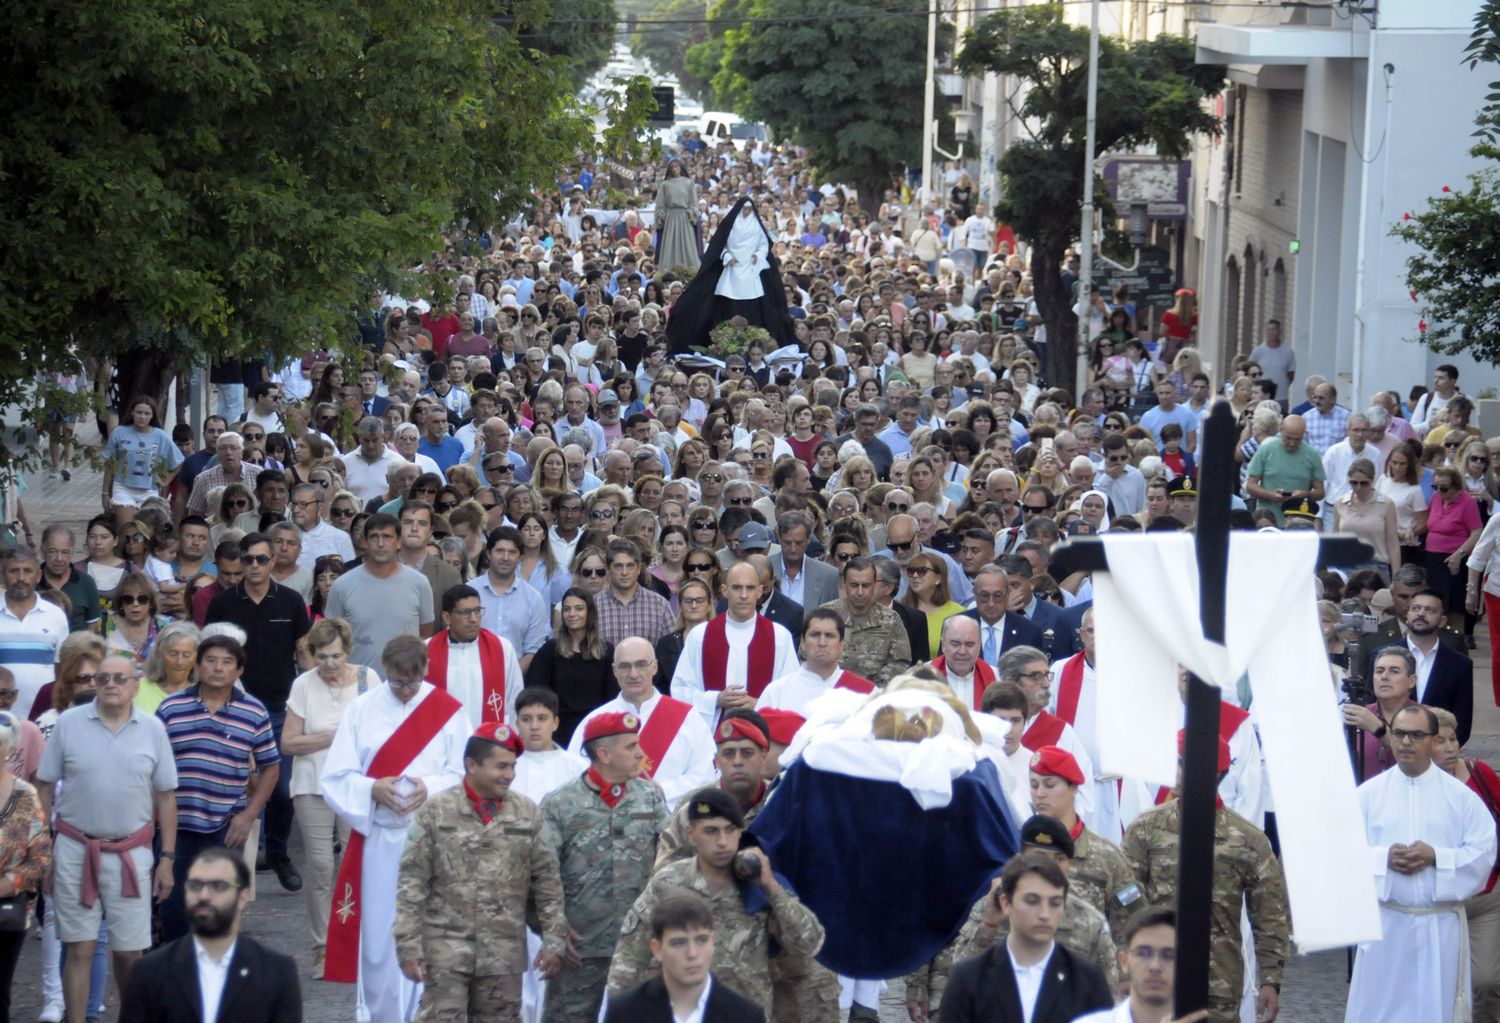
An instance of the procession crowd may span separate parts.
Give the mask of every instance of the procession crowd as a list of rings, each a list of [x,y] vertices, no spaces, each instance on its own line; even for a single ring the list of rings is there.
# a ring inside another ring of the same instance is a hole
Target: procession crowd
[[[911,1021],[1171,1020],[1179,822],[1174,790],[1101,773],[1091,578],[1053,564],[1061,542],[1081,535],[1194,529],[1202,424],[1215,400],[1228,402],[1239,429],[1233,527],[1352,533],[1373,550],[1369,563],[1318,573],[1329,685],[1342,705],[1381,899],[1385,939],[1360,946],[1349,1020],[1500,1020],[1500,896],[1494,892],[1500,777],[1461,751],[1472,726],[1474,630],[1500,619],[1499,438],[1483,439],[1456,370],[1440,366],[1430,387],[1340,396],[1333,382],[1300,373],[1277,324],[1230,366],[1205,367],[1196,347],[1195,295],[1180,290],[1170,310],[1090,292],[1088,372],[1073,395],[1044,381],[1048,339],[1016,237],[954,176],[943,203],[921,204],[892,191],[875,211],[818,182],[792,149],[709,147],[690,134],[676,159],[695,197],[684,209],[706,240],[739,197],[753,195],[772,248],[797,343],[750,335],[741,352],[669,359],[664,332],[698,251],[658,253],[652,183],[624,211],[595,205],[605,183],[572,173],[524,216],[481,237],[457,237],[427,268],[438,283],[431,296],[374,295],[356,348],[215,370],[215,409],[200,434],[167,427],[147,396],[122,395],[107,436],[99,515],[79,529],[31,522],[20,502],[0,613],[0,997],[6,1010],[30,906],[44,921],[41,1019],[81,1023],[103,1012],[107,961],[122,992],[121,1019],[300,1019],[286,942],[310,940],[316,979],[354,983],[350,1011],[378,1020],[546,1019],[548,1023],[877,1019],[882,981],[838,977],[817,962],[825,925],[781,879],[745,829],[774,797],[784,755],[830,689],[872,697],[906,690],[946,694],[994,764],[1022,846],[933,961],[903,978]],[[1249,689],[1226,691],[1220,717],[1210,1020],[1275,1019],[1290,937],[1285,885]],[[286,938],[280,953],[238,932],[255,870],[306,894],[308,938]]]

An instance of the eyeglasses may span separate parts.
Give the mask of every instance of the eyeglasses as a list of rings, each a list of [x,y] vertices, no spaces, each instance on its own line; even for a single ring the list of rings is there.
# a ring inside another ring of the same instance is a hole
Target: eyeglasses
[[[482,605],[474,607],[456,607],[448,613],[449,615],[468,618],[481,616],[483,611]]]
[[[747,496],[747,497],[730,498],[727,503],[732,506],[748,506],[753,504],[753,499]]]
[[[1125,426],[1115,423],[1111,423],[1107,422],[1103,426],[1104,431],[1123,431]]]
[[[700,482],[715,483],[720,483],[724,482],[726,477],[721,474],[713,473],[700,474],[699,478]]]
[[[755,452],[752,452],[751,458],[756,461],[760,461],[769,460],[770,454],[764,451],[759,451]]]
[[[698,520],[691,523],[691,528],[695,530],[712,530],[717,526],[712,520]]]
[[[245,564],[262,565],[266,565],[271,563],[273,559],[271,555],[263,554],[254,555],[250,554],[246,554],[241,557]]]
[[[915,543],[915,539],[903,542],[888,541],[887,547],[893,551],[903,551],[911,549]]]
[[[1445,494],[1451,491],[1450,485],[1444,484],[1442,485],[1435,485],[1433,489],[1436,492]]]
[[[684,571],[688,573],[709,573],[714,571],[715,567],[713,563],[698,563],[684,564]]]
[[[99,673],[94,676],[97,687],[102,688],[127,685],[134,681],[134,676],[124,673]]]
[[[126,594],[118,597],[117,602],[122,606],[129,606],[137,604],[149,605],[153,599],[148,594]]]
[[[645,674],[654,664],[654,660],[642,660],[631,662],[615,662],[614,667],[616,673],[622,675]]]
[[[607,576],[607,569],[603,568],[580,568],[578,574],[583,577],[590,578],[601,578]]]
[[[911,504],[898,502],[887,502],[885,506],[888,511],[897,512],[904,512],[909,510]]]
[[[1050,510],[1048,506],[1044,505],[1037,506],[1035,505],[1028,505],[1022,504],[1022,509],[1024,514],[1042,514]]]
[[[594,509],[590,511],[589,516],[591,520],[603,520],[615,518],[617,513],[611,505],[606,507]]]
[[[458,501],[445,501],[436,503],[435,507],[438,512],[447,512],[452,510],[458,506]]]
[[[200,894],[206,891],[215,895],[223,895],[233,890],[238,890],[241,886],[237,883],[225,880],[212,880],[188,879],[185,883],[185,891],[190,894]]]
[[[416,688],[421,685],[423,679],[419,678],[410,680],[399,679],[392,675],[387,681],[391,688],[404,690]]]
[[[486,472],[505,475],[514,473],[514,466],[508,462],[496,465],[489,465],[485,466]]]
[[[1029,682],[1038,682],[1050,677],[1050,672],[1044,668],[1036,671],[1026,672],[1018,672],[1016,677]]]
[[[907,574],[911,576],[923,576],[930,573],[932,570],[924,566],[908,566],[906,569]]]
[[[1106,456],[1106,461],[1110,464],[1115,464],[1124,463],[1129,461],[1129,455],[1117,455],[1115,456]]]
[[[293,500],[292,505],[295,509],[304,509],[317,506],[320,503],[315,499],[310,500],[305,500],[301,501]]]
[[[1436,733],[1423,730],[1408,730],[1392,728],[1390,734],[1394,742],[1410,742],[1414,743],[1418,742],[1422,739],[1436,735]]]

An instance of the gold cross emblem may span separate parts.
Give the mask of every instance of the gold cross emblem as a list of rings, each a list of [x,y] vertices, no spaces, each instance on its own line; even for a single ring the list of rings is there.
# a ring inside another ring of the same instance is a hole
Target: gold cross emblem
[[[353,896],[352,883],[345,883],[343,897],[335,910],[341,924],[347,924],[350,918],[358,912],[357,903]]]

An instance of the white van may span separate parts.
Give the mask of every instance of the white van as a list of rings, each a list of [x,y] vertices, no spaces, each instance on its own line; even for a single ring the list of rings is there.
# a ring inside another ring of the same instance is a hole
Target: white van
[[[724,141],[730,141],[736,149],[743,150],[747,140],[754,139],[762,146],[768,141],[769,133],[764,125],[743,120],[740,116],[730,112],[708,111],[700,118],[698,129],[704,141],[711,146],[715,146]]]

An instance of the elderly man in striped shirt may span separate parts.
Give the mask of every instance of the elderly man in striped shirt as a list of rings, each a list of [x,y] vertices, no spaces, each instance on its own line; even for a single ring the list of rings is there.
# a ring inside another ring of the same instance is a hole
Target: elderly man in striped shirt
[[[204,640],[197,650],[197,684],[163,700],[156,713],[163,723],[176,760],[178,778],[175,886],[161,910],[163,940],[170,941],[188,933],[183,890],[187,869],[200,849],[222,845],[241,850],[251,829],[276,786],[281,761],[266,706],[237,686],[245,666],[245,653],[239,641],[227,636],[214,636]],[[247,796],[253,758],[256,779]]]

